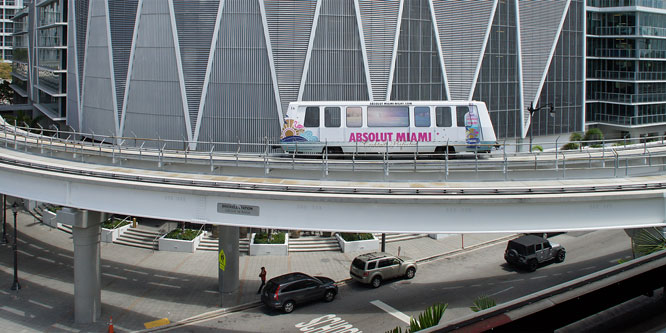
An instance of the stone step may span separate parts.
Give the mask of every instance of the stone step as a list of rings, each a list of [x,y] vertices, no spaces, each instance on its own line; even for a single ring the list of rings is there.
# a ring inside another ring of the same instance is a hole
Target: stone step
[[[72,234],[72,227],[68,225],[62,224],[58,224],[58,229],[63,231],[69,234]]]
[[[322,252],[326,251],[337,252],[341,252],[341,248],[339,246],[333,247],[334,246],[327,247],[307,248],[294,248],[290,246],[289,248],[289,252]]]
[[[158,249],[158,246],[156,242],[154,245],[148,244],[141,242],[137,242],[124,240],[120,238],[118,238],[112,243],[123,245],[135,247],[149,249],[154,250]]]

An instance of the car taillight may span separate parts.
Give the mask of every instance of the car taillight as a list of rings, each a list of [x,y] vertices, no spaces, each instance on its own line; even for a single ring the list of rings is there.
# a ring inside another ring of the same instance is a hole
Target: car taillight
[[[370,274],[368,272],[364,272],[363,275],[365,277],[366,277]]]
[[[275,301],[277,301],[279,297],[278,296],[279,291],[280,287],[281,286],[278,286],[275,292],[273,297]]]

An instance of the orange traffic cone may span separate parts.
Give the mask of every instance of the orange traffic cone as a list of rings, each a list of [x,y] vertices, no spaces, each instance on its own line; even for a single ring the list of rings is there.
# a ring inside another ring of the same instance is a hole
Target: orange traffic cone
[[[110,316],[110,319],[108,329],[108,333],[114,333],[113,323],[112,320],[112,316]]]

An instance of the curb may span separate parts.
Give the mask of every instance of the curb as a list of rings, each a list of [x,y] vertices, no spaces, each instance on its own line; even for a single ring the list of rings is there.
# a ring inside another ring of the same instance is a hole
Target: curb
[[[151,329],[147,329],[136,331],[137,333],[150,332],[157,332],[169,330],[204,320],[208,320],[227,314],[258,307],[262,305],[261,301],[255,301],[231,307],[211,311],[163,326],[158,327]],[[471,251],[485,246],[502,242],[516,237],[519,234],[512,234],[507,236],[480,243],[463,249],[459,249],[419,259],[416,260],[417,263],[428,263],[441,258],[452,256],[462,253]],[[336,282],[337,286],[343,286],[349,284],[352,280],[350,277]]]

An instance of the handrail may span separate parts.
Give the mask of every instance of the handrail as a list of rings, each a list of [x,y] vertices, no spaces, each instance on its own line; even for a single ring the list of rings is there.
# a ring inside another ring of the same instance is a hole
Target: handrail
[[[606,162],[614,161],[614,172],[616,177],[620,159],[625,161],[625,176],[629,176],[629,170],[638,167],[665,166],[666,160],[658,157],[666,157],[666,147],[662,136],[644,138],[641,144],[627,144],[625,139],[601,141],[601,148],[592,148],[600,141],[579,141],[580,148],[576,150],[562,150],[559,146],[559,137],[552,143],[539,143],[547,149],[540,153],[516,151],[517,146],[504,140],[499,146],[498,152],[482,153],[456,154],[452,160],[447,149],[422,156],[416,152],[403,155],[389,152],[389,143],[384,143],[378,159],[365,158],[356,152],[341,160],[338,153],[329,154],[328,148],[321,154],[276,153],[271,140],[265,137],[262,143],[226,143],[209,141],[211,149],[207,151],[189,150],[190,142],[158,139],[129,138],[80,133],[40,128],[13,126],[1,121],[0,128],[5,134],[0,137],[7,149],[19,150],[44,155],[58,153],[58,157],[75,161],[84,161],[86,155],[95,156],[96,163],[105,164],[99,157],[109,158],[106,163],[114,164],[130,161],[157,162],[158,169],[168,165],[207,165],[212,173],[219,167],[233,166],[242,170],[249,168],[263,169],[263,174],[267,176],[274,170],[284,169],[299,170],[321,170],[324,178],[328,178],[331,171],[356,172],[382,172],[384,178],[393,174],[410,172],[414,175],[429,175],[439,173],[445,181],[457,180],[449,178],[452,171],[456,176],[472,172],[477,180],[482,173],[489,180],[508,180],[508,173],[521,177],[516,171],[523,170],[528,163],[532,165],[531,169],[539,173],[538,178],[559,179],[558,172],[562,159],[562,167],[575,170],[585,164],[586,169],[594,169],[593,161],[601,161],[601,169],[606,168]],[[215,151],[215,145],[236,146],[235,152]],[[185,150],[168,149],[175,142],[181,142]],[[241,153],[245,146],[250,151],[261,147],[256,153]],[[463,145],[451,144],[447,141],[446,147],[458,148]],[[608,148],[614,151],[613,156],[606,154]],[[119,146],[134,142],[135,146]],[[560,174],[566,179],[567,171]],[[421,145],[416,145],[418,150],[422,151]],[[159,143],[159,146],[145,146]],[[335,159],[335,163],[331,163],[330,159]]]

